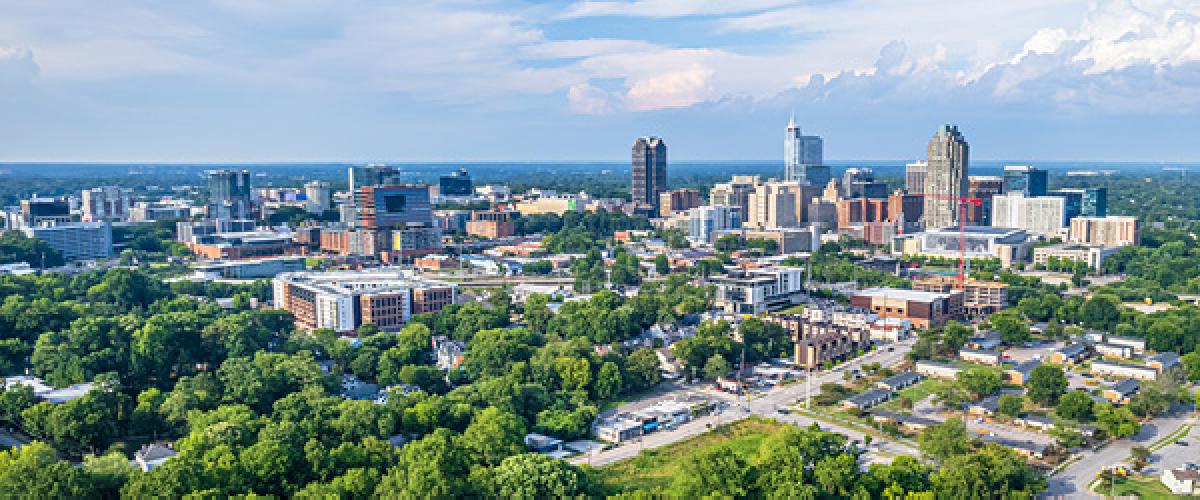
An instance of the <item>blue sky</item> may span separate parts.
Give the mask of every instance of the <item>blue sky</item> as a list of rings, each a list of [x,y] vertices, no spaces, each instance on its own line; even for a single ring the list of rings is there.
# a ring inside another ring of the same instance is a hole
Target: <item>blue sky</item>
[[[960,125],[978,159],[1157,161],[1200,160],[1194,145],[1200,126],[1200,5],[1192,0],[1008,0],[1001,2],[926,0],[644,0],[570,1],[198,0],[194,1],[94,0],[5,0],[0,12],[0,161],[321,161],[624,160],[636,135],[662,135],[676,160],[774,160],[782,155],[782,129],[793,109],[806,132],[824,136],[827,159],[904,159],[921,157],[927,137],[944,121]]]

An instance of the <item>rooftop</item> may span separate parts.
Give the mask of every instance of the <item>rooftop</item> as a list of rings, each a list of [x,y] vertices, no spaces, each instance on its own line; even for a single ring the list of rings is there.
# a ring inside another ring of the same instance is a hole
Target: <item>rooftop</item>
[[[860,291],[854,295],[861,296],[909,300],[914,301],[929,302],[949,297],[949,295],[940,293],[891,288],[871,288]]]

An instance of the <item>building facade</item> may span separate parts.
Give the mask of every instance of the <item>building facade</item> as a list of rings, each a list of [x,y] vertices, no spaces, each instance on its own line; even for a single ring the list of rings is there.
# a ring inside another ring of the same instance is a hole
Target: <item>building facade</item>
[[[658,212],[661,193],[667,190],[667,146],[661,138],[655,137],[642,137],[635,140],[632,149],[632,185],[631,192],[634,205],[652,207],[654,212]]]
[[[905,170],[905,192],[916,195],[924,194],[925,190],[925,183],[928,165],[927,161],[916,161],[906,164]]]
[[[286,273],[276,276],[273,281],[274,307],[291,312],[296,319],[296,327],[307,331],[317,328],[328,328],[341,333],[352,333],[363,323],[372,323],[385,331],[398,331],[416,314],[436,312],[455,301],[455,288],[453,284],[422,279],[415,272],[404,270],[378,269],[367,271],[311,272]]]
[[[869,310],[883,318],[895,318],[910,321],[916,328],[925,328],[943,324],[948,320],[961,318],[963,313],[963,295],[960,291],[947,294],[898,289],[873,288],[858,292],[851,297],[851,305]]]
[[[820,186],[828,182],[830,175],[829,167],[823,165],[823,139],[818,136],[804,136],[793,115],[790,119],[785,131],[784,153],[785,159],[785,180],[804,182],[814,185]]]
[[[415,226],[432,227],[432,210],[428,187],[423,185],[390,185],[388,186],[366,186],[359,188],[355,194],[358,211],[358,226],[367,229],[395,229]]]
[[[678,189],[660,193],[659,210],[660,216],[666,216],[678,212],[686,211],[693,208],[703,206],[704,202],[703,197],[699,191],[694,189]]]
[[[111,186],[82,190],[82,221],[91,222],[104,220],[117,221],[124,221],[129,219],[131,210],[134,204],[133,189]]]
[[[1047,196],[1048,179],[1047,172],[1034,166],[1020,165],[1010,165],[1004,167],[1003,176],[1003,193],[1018,193],[1028,196]]]
[[[467,197],[474,195],[474,190],[471,177],[466,170],[461,168],[456,171],[448,175],[439,176],[439,195],[444,197],[448,196]]]
[[[927,161],[925,181],[924,227],[938,228],[958,225],[962,205],[957,199],[966,195],[968,188],[969,156],[969,147],[967,142],[955,126],[942,125],[927,144]]]
[[[515,224],[513,220],[513,212],[489,210],[487,211],[475,211],[471,213],[470,220],[465,223],[465,230],[469,235],[492,239],[510,237],[515,234]]]
[[[958,291],[963,292],[963,306],[966,313],[972,315],[987,315],[1005,308],[1007,304],[1007,295],[1008,285],[1002,282],[978,280],[968,280],[961,282],[956,278],[948,276],[930,276],[913,280],[912,285],[913,290],[946,294]]]
[[[65,261],[71,261],[85,259],[103,259],[112,256],[112,243],[113,245],[111,226],[107,221],[95,222],[63,223],[21,228],[26,237],[39,239],[61,254]]]
[[[1140,225],[1137,217],[1127,216],[1108,216],[1106,217],[1077,217],[1070,220],[1069,241],[1076,243],[1090,245],[1099,245],[1109,247],[1117,247],[1129,245],[1136,245],[1140,243]]]
[[[233,219],[250,219],[254,218],[251,194],[251,173],[247,170],[212,170],[207,173],[209,193],[209,218],[222,220]]]
[[[320,214],[333,208],[332,199],[332,192],[329,182],[318,180],[314,180],[304,184],[305,194],[305,207],[308,212],[316,214]]]
[[[1032,197],[1016,192],[996,196],[992,198],[992,225],[997,227],[1022,229],[1029,232],[1051,237],[1060,235],[1065,227],[1068,220],[1066,216],[1066,201],[1063,197],[1051,196],[1040,196]]]

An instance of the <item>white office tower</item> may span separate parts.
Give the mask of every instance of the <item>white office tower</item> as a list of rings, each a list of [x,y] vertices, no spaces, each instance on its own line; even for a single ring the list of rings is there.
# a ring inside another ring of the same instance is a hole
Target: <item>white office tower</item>
[[[805,136],[796,122],[793,114],[790,119],[786,129],[784,149],[785,153],[785,180],[805,182],[817,186],[822,186],[829,181],[830,173],[829,168],[823,164],[823,140],[818,136]]]
[[[992,201],[992,223],[995,227],[1020,229],[1050,237],[1059,236],[1063,231],[1067,221],[1065,214],[1065,198],[1055,196],[1026,196],[1020,192],[1011,192],[1003,195],[993,196]]]
[[[332,192],[329,182],[318,180],[314,180],[305,184],[306,210],[311,213],[322,213],[332,208]]]

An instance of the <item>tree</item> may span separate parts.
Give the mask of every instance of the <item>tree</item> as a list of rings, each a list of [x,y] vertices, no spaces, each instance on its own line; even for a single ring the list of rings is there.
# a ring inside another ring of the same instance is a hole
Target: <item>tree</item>
[[[1093,416],[1093,400],[1086,392],[1080,391],[1070,391],[1062,396],[1059,401],[1056,408],[1056,413],[1061,417],[1081,422],[1087,422],[1091,420]]]
[[[1022,396],[1011,394],[1004,394],[998,400],[998,412],[1009,417],[1017,417],[1023,412],[1024,406],[1024,401]]]
[[[1190,402],[1190,397],[1187,389],[1181,386],[1178,381],[1171,377],[1169,372],[1155,380],[1143,382],[1128,407],[1135,415],[1152,417],[1161,415],[1170,410],[1171,406],[1177,402]]]
[[[992,328],[1000,334],[1005,342],[1011,344],[1017,344],[1025,342],[1030,339],[1030,331],[1028,325],[1016,310],[1003,310],[992,314],[989,318]]]
[[[379,498],[464,498],[472,496],[473,491],[468,479],[472,462],[468,452],[459,446],[450,430],[442,428],[406,445],[402,448],[400,460],[379,483],[375,493]]]
[[[1011,449],[989,442],[978,452],[967,454],[959,454],[948,459],[931,476],[933,498],[1031,498],[1045,488],[1045,479]]]
[[[1105,401],[1094,405],[1093,410],[1097,427],[1104,431],[1109,436],[1115,438],[1125,438],[1134,436],[1140,431],[1141,425],[1127,407],[1115,407]]]
[[[928,428],[920,435],[918,440],[919,448],[924,457],[935,462],[942,463],[953,457],[964,454],[970,451],[970,442],[965,424],[959,419],[953,418]]]
[[[971,334],[971,330],[959,322],[952,320],[946,323],[943,328],[943,341],[950,349],[960,349],[969,339]]]
[[[94,491],[94,486],[85,473],[66,462],[57,459],[53,448],[43,442],[34,442],[22,447],[0,451],[0,497],[11,498],[84,498]]]
[[[1147,465],[1152,454],[1151,450],[1143,446],[1136,446],[1131,449],[1132,466],[1135,470],[1140,471]]]
[[[460,440],[463,447],[473,454],[475,461],[490,465],[496,465],[509,456],[524,452],[524,437],[526,433],[524,422],[517,416],[494,407],[489,407],[477,413],[463,434]]]
[[[744,497],[750,493],[749,487],[754,483],[752,467],[727,446],[716,446],[696,452],[684,459],[670,487],[671,495],[678,498],[725,497]]]
[[[707,361],[704,366],[703,372],[706,378],[714,380],[716,379],[725,377],[731,370],[730,363],[722,356],[714,353]]]
[[[994,367],[976,366],[959,372],[957,378],[964,388],[978,398],[988,396],[996,392],[1002,384],[1003,376],[1002,372]]]
[[[1061,367],[1044,364],[1034,368],[1025,384],[1028,397],[1034,402],[1043,406],[1053,406],[1063,394],[1069,384]]]
[[[665,254],[658,254],[655,258],[654,262],[655,270],[658,275],[665,275],[669,274],[670,270],[670,266],[668,258]]]
[[[951,409],[957,409],[970,400],[968,393],[957,384],[947,384],[934,389],[934,401],[944,408]]]
[[[595,383],[593,387],[595,395],[598,400],[608,400],[618,395],[621,391],[622,376],[618,367],[614,362],[604,362],[599,370],[597,374]]]
[[[502,498],[569,498],[589,495],[587,476],[576,467],[562,460],[535,453],[524,453],[506,458],[491,474],[491,482],[487,490]]]
[[[136,469],[126,457],[121,452],[110,452],[102,456],[90,455],[85,456],[82,465],[82,469],[90,480],[97,493],[106,498],[118,498],[121,488]]]
[[[1080,320],[1086,327],[1107,331],[1112,329],[1120,318],[1120,298],[1110,295],[1096,295],[1085,302],[1080,310]]]
[[[1181,362],[1187,375],[1188,380],[1195,382],[1200,380],[1200,352],[1192,352],[1181,356]]]
[[[637,388],[643,389],[655,386],[661,381],[660,361],[653,349],[643,348],[635,351],[628,356],[626,360],[625,371],[626,377],[632,382],[630,385]]]

